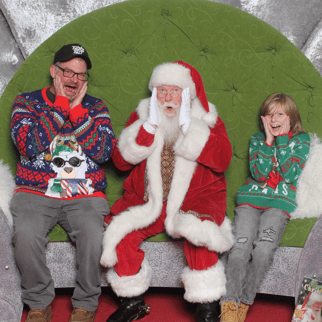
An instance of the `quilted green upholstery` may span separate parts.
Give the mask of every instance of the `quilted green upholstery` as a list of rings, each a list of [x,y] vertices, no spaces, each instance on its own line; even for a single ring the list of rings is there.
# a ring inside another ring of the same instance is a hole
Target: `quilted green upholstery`
[[[264,99],[273,92],[284,92],[290,94],[295,100],[299,108],[305,129],[322,137],[321,121],[322,117],[322,78],[303,53],[279,32],[264,22],[234,7],[204,0],[132,0],[102,8],[77,19],[62,28],[37,48],[18,70],[2,96],[0,102],[1,113],[0,126],[0,158],[10,165],[13,173],[15,172],[16,154],[11,141],[9,127],[12,101],[17,94],[38,89],[50,85],[49,68],[53,61],[54,54],[63,44],[78,42],[84,45],[88,51],[93,63],[93,68],[90,72],[88,93],[104,100],[109,108],[115,133],[119,135],[128,117],[140,100],[149,96],[148,83],[152,71],[155,66],[166,61],[182,60],[194,66],[201,74],[209,101],[215,104],[221,117],[225,123],[233,149],[233,157],[226,175],[228,186],[228,216],[232,218],[235,205],[235,192],[243,185],[248,174],[248,148],[250,136],[259,130],[259,109]],[[303,246],[307,236],[315,221],[313,218],[291,220],[284,235],[281,245]],[[109,183],[106,192],[110,206],[122,193],[122,183],[126,175],[117,171],[110,161],[106,166],[106,173]],[[51,240],[62,240],[58,226],[50,234]]]

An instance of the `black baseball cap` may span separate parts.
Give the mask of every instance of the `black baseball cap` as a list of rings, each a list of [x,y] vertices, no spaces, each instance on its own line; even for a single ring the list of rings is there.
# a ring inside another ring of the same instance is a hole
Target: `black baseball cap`
[[[86,51],[84,47],[78,44],[67,44],[69,45],[65,45],[58,50],[55,55],[54,60],[54,65],[58,62],[64,62],[76,57],[80,57],[81,58],[86,62],[87,68],[87,69],[91,69],[92,65],[87,52]]]

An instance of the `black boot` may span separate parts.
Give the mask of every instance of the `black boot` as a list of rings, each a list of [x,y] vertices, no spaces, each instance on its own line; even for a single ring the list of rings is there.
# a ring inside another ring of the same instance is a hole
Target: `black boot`
[[[129,298],[121,298],[121,302],[120,306],[117,311],[116,311],[108,318],[106,322],[129,322],[134,320],[138,320],[142,318],[150,312],[150,306],[149,306],[144,302],[143,295],[138,296]]]
[[[201,303],[198,304],[196,312],[197,321],[200,322],[217,322],[219,314],[219,303],[220,302],[216,301],[215,302]]]

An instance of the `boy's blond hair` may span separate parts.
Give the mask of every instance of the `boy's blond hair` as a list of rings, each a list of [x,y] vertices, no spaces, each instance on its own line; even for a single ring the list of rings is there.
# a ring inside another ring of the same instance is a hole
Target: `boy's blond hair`
[[[274,93],[267,97],[263,103],[261,107],[260,114],[262,116],[266,116],[270,111],[272,106],[274,105],[277,107],[283,107],[286,115],[290,116],[290,129],[292,132],[293,136],[302,133],[306,133],[302,126],[301,118],[296,104],[292,98],[288,94],[278,93]],[[261,119],[261,128],[264,129],[263,124]]]

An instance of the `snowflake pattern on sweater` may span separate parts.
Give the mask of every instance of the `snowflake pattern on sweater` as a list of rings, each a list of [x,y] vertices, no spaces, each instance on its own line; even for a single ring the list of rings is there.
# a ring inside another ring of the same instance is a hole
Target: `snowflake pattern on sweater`
[[[64,164],[69,161],[68,152],[84,154],[84,173],[81,178],[69,178],[73,179],[88,179],[92,188],[91,192],[104,192],[107,184],[104,168],[100,165],[109,159],[116,143],[115,136],[113,132],[108,109],[103,101],[86,94],[82,103],[69,110],[69,103],[67,97],[57,96],[53,104],[47,96],[48,87],[34,92],[18,95],[14,100],[11,119],[11,135],[20,155],[20,160],[18,161],[16,177],[17,190],[27,190],[32,192],[45,194],[48,188],[48,184],[51,179],[57,178],[57,173],[54,169],[53,162],[47,157],[53,153],[50,149],[50,145],[56,140],[66,147],[60,157],[65,158]],[[65,194],[65,198],[70,196]]]
[[[285,135],[277,136],[271,147],[265,143],[265,137],[263,133],[259,132],[251,137],[249,152],[249,160],[251,176],[246,182],[244,186],[237,191],[237,205],[248,204],[260,208],[278,208],[290,215],[296,208],[296,189],[298,179],[302,171],[309,156],[311,137],[306,133],[296,135],[292,137]],[[278,179],[273,186],[263,184],[268,181],[274,162],[277,162],[276,172]]]

